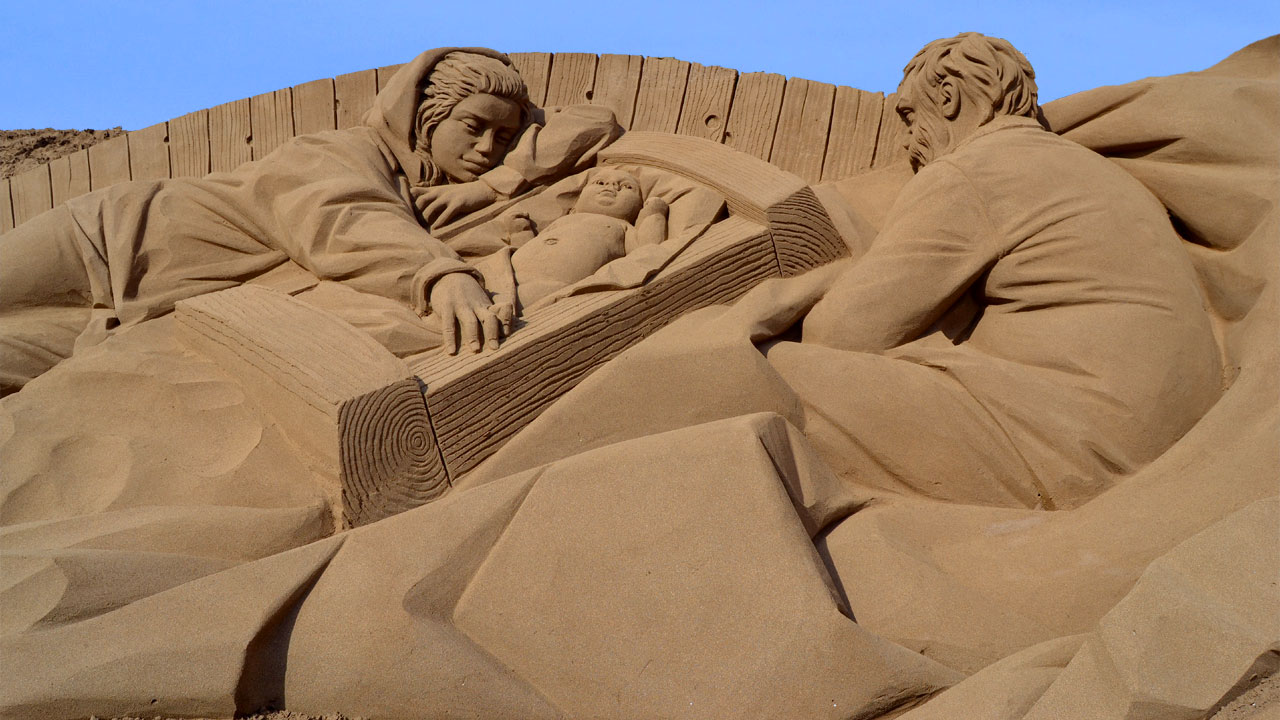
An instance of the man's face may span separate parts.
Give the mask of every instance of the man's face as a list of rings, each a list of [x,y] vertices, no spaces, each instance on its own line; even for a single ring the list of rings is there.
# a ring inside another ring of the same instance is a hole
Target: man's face
[[[512,100],[487,94],[475,94],[464,99],[454,106],[448,117],[436,126],[430,138],[431,161],[453,182],[470,182],[500,163],[521,125],[520,107]]]
[[[922,80],[914,76],[907,76],[898,87],[896,110],[907,127],[908,135],[904,143],[909,155],[913,169],[917,171],[937,157],[949,151],[951,143],[951,132],[937,105],[926,90]]]
[[[615,168],[601,168],[592,172],[580,194],[574,208],[576,212],[601,214],[630,222],[634,222],[643,204],[639,182],[629,173]]]

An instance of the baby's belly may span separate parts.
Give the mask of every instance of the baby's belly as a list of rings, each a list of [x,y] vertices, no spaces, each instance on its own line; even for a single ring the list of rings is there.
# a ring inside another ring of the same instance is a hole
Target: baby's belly
[[[623,254],[617,243],[602,239],[564,238],[547,238],[537,237],[512,254],[512,264],[518,284],[522,277],[529,278],[536,277],[557,280],[567,285],[588,277],[604,265]]]

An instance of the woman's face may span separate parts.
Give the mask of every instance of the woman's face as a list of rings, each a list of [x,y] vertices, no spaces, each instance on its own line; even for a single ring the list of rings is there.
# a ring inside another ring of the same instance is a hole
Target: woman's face
[[[470,182],[500,163],[521,125],[521,111],[519,105],[512,100],[487,94],[478,94],[467,97],[454,106],[449,115],[436,126],[430,138],[431,160],[453,183]]]

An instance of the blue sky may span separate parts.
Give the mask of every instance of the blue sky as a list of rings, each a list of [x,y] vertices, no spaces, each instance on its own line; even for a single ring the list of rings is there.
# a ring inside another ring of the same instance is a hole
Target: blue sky
[[[185,0],[98,0],[91,2],[0,0],[6,26],[0,51],[0,128],[139,128],[201,108],[323,77],[405,61],[424,49],[445,45],[484,45],[508,51],[576,51],[667,56],[746,71],[762,70],[873,90],[892,91],[907,60],[927,41],[970,29],[1006,38],[1019,47],[1036,67],[1044,100],[1142,77],[1203,69],[1250,42],[1280,32],[1280,3],[1251,0],[1221,2],[1017,2],[902,0],[895,2],[656,0],[637,2],[492,2],[432,0]]]

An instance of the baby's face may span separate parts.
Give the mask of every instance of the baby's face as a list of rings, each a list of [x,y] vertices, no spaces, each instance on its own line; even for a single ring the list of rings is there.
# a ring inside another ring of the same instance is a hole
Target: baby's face
[[[574,207],[575,212],[601,214],[634,223],[643,204],[640,185],[634,176],[627,172],[613,168],[598,168],[591,173]]]

